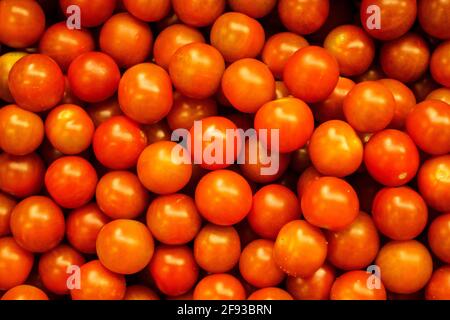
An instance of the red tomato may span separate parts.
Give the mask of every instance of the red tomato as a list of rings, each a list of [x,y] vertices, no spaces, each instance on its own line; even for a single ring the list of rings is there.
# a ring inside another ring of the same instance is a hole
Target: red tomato
[[[426,100],[439,100],[446,103],[450,105],[450,89],[446,88],[438,88],[429,93],[427,97],[426,96]]]
[[[97,127],[104,122],[115,116],[121,115],[123,114],[121,110],[118,102],[117,97],[113,97],[104,101],[92,104],[86,110],[94,123],[95,127]]]
[[[446,263],[450,263],[450,213],[446,213],[441,215],[434,219],[430,226],[428,230],[428,242],[431,249],[434,254],[441,260]]]
[[[245,14],[256,19],[257,18],[261,18],[269,14],[273,10],[276,5],[277,1],[275,0],[255,0],[251,1],[243,0],[228,0],[229,5],[233,11],[240,12]]]
[[[282,289],[274,287],[267,287],[269,288],[260,289],[252,293],[248,298],[248,300],[293,300],[293,298],[289,293]]]
[[[21,247],[13,237],[4,237],[0,239],[0,290],[8,290],[25,282],[29,275],[34,262],[33,254]]]
[[[146,125],[142,128],[147,138],[147,141],[149,145],[160,141],[170,141],[172,132],[167,123],[164,119],[161,121],[150,125]]]
[[[195,121],[199,121],[205,118],[211,117],[217,115],[217,104],[215,100],[211,99],[194,99],[184,96],[180,94],[175,94],[174,101],[173,105],[171,110],[167,116],[167,121],[170,129],[174,130],[182,128],[188,130],[192,128]]]
[[[450,300],[450,266],[445,266],[435,270],[426,288],[425,295],[427,300]]]
[[[223,12],[225,8],[225,0],[172,0],[172,5],[176,15],[180,20],[189,25],[197,27],[202,27],[207,26],[213,23]]]
[[[124,300],[158,300],[160,299],[158,295],[151,289],[145,286],[139,285],[133,285],[127,287],[125,295],[123,299]]]
[[[123,0],[123,4],[127,11],[133,15],[141,20],[148,22],[152,22],[161,20],[166,17],[169,13],[171,8],[171,1],[169,0]]]
[[[325,300],[329,299],[330,291],[335,279],[335,270],[327,264],[325,264],[317,270],[313,275],[305,278],[299,277],[292,277],[290,276],[287,278],[286,285],[288,292],[297,300]]]
[[[9,88],[8,80],[10,72],[15,63],[23,57],[28,54],[21,52],[9,52],[0,56],[0,99],[11,103],[14,101]]]
[[[7,236],[10,232],[10,217],[13,209],[17,203],[12,197],[5,195],[7,194],[0,193],[0,237]]]
[[[441,39],[450,39],[450,26],[448,17],[449,17],[450,8],[450,4],[445,0],[418,0],[418,19],[422,28],[424,29],[426,33],[434,37]]]
[[[1,300],[48,300],[48,296],[40,289],[36,287],[28,285],[21,285],[10,289],[2,296]]]
[[[363,271],[351,271],[344,274],[337,278],[332,287],[330,296],[331,300],[386,300],[386,290],[383,284],[380,281],[380,287],[371,289],[367,285],[370,277],[374,277],[370,273]]]
[[[74,13],[67,8],[70,6],[75,5],[80,8],[81,16],[81,25],[84,27],[95,27],[100,25],[104,23],[113,13],[116,7],[116,1],[108,0],[59,0],[60,5],[62,12],[68,17]]]
[[[201,280],[200,281],[195,288],[193,296],[193,300],[245,300],[246,296],[245,290],[242,284],[238,279],[231,275],[227,274],[215,274],[211,275],[208,275]]]
[[[329,14],[329,9],[330,5],[328,0],[280,0],[278,4],[278,13],[281,21],[286,28],[293,32],[303,35],[314,33],[320,29],[324,24]]]

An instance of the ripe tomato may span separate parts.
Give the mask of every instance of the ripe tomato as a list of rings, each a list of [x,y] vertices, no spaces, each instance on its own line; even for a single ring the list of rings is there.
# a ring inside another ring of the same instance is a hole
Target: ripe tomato
[[[245,290],[242,284],[238,279],[231,275],[222,273],[223,274],[218,274],[208,275],[198,282],[195,288],[193,296],[193,300],[245,300],[246,296]]]
[[[422,197],[415,191],[407,187],[401,187],[397,188],[384,188],[378,192],[374,200],[372,212],[373,218],[378,230],[388,237],[394,240],[410,240],[416,238],[425,228],[428,218],[428,212],[426,204]]]
[[[0,56],[0,99],[12,103],[14,100],[11,94],[9,87],[8,80],[10,72],[15,63],[23,57],[28,54],[21,52],[10,52],[4,54]]]
[[[308,189],[310,184],[314,181],[319,179],[322,175],[312,166],[306,168],[300,176],[297,182],[297,195],[301,202],[301,199],[306,190]]]
[[[25,282],[29,275],[34,262],[33,254],[21,247],[13,237],[4,237],[0,239],[0,290],[8,290]]]
[[[311,182],[304,191],[301,198],[301,205],[304,216],[307,221],[313,225],[322,228],[334,231],[341,230],[349,226],[355,220],[359,213],[359,201],[356,193],[350,184],[341,179],[333,177],[323,177]]]
[[[116,1],[106,0],[59,0],[60,6],[63,13],[68,17],[74,12],[68,11],[68,7],[72,5],[76,5],[80,8],[81,16],[81,25],[84,27],[95,27],[100,25],[104,23],[113,13],[116,7]]]
[[[426,288],[425,292],[425,296],[427,300],[450,300],[450,266],[444,266],[434,271],[434,272]]]
[[[156,248],[152,259],[148,267],[152,277],[156,285],[161,292],[170,296],[177,296],[185,294],[194,286],[197,281],[199,270],[195,260],[191,249],[186,246],[169,246],[161,245]]]
[[[144,133],[147,138],[147,141],[149,145],[160,141],[169,141],[171,140],[172,132],[167,123],[165,120],[162,120],[158,122],[150,125],[144,125],[143,128]]]
[[[189,25],[197,27],[202,27],[207,26],[213,23],[223,12],[225,8],[225,0],[172,0],[172,5],[176,15],[180,20]]]
[[[324,24],[329,14],[329,9],[330,5],[328,0],[280,0],[278,4],[278,12],[280,20],[287,29],[298,34],[304,35],[313,33],[319,30]]]
[[[235,224],[244,219],[250,211],[252,204],[252,191],[247,181],[240,174],[227,170],[217,170],[207,174],[198,182],[195,192],[195,201],[200,214],[207,220],[212,223],[219,225],[227,226]]]
[[[370,277],[374,277],[370,273],[363,271],[357,270],[359,271],[352,271],[345,273],[336,279],[331,289],[330,298],[333,300],[386,300],[386,290],[384,286],[380,280],[380,288],[370,288],[367,286]]]
[[[15,63],[10,72],[9,77],[9,87],[11,94],[15,101],[21,108],[34,112],[39,112],[47,110],[53,107],[63,98],[65,87],[65,82],[63,74],[57,63],[48,56],[41,54],[31,54],[25,56]]]
[[[294,220],[283,226],[278,235],[275,243],[273,253],[275,263],[286,273],[291,276],[296,276],[307,277],[311,276],[322,266],[325,261],[327,253],[327,242],[321,230],[309,224],[308,222],[300,220]]]
[[[441,215],[434,219],[430,226],[428,230],[428,242],[431,249],[434,254],[441,260],[446,263],[450,263],[450,213],[446,213]]]
[[[97,178],[97,173],[91,164],[83,158],[74,156],[68,156],[56,160],[49,166],[45,175],[45,185],[49,193],[58,204],[65,208],[77,208],[89,202],[94,195],[98,179]]]
[[[5,195],[7,194],[0,193],[0,237],[7,236],[10,232],[10,217],[13,209],[17,203],[12,197]]]
[[[18,203],[12,211],[10,221],[11,231],[17,243],[27,250],[33,252],[45,252],[57,246],[64,236],[65,224],[63,213],[61,209],[49,198],[42,196],[32,196]]]
[[[42,142],[44,137],[44,126],[40,117],[34,113],[22,109],[15,105],[11,105],[0,108],[0,132],[3,132],[0,136],[0,146],[3,151],[13,155],[25,155],[34,152]]]
[[[248,300],[294,300],[292,296],[286,291],[282,289],[274,287],[266,287],[268,288],[260,289],[252,293],[248,298]]]
[[[289,276],[287,279],[286,284],[287,291],[297,300],[325,300],[329,299],[330,291],[335,279],[335,270],[330,266],[325,264],[317,270],[313,275],[305,278],[299,277],[293,277]]]
[[[265,39],[265,34],[262,25],[256,20],[244,14],[236,12],[228,12],[219,17],[215,22],[211,30],[210,37],[211,44],[220,51],[226,61],[231,63],[240,59],[249,58],[255,58],[261,51],[264,45]]]
[[[169,0],[123,0],[123,4],[126,10],[139,19],[148,22],[152,22],[161,20],[166,17],[169,13],[171,8],[171,1]]]
[[[118,87],[120,79],[120,71],[117,65],[111,57],[101,52],[88,52],[78,56],[78,57],[73,60],[68,69],[68,78],[71,90],[75,96],[84,101],[92,103],[102,101],[111,97],[116,91]]]
[[[438,88],[429,93],[427,97],[426,96],[426,100],[439,100],[446,103],[450,105],[450,89],[448,88]]]
[[[173,100],[171,79],[165,70],[158,66],[150,63],[143,63],[134,66],[127,70],[123,75],[120,81],[118,94],[119,104],[123,112],[130,118],[140,123],[148,124],[152,124],[161,120],[168,114],[172,106]]]
[[[412,139],[406,134],[398,130],[389,129],[380,132],[371,137],[369,141],[365,146],[364,159],[365,166],[372,177],[378,182],[386,186],[394,187],[403,185],[409,182],[416,175],[419,165],[419,153]]]
[[[2,296],[1,300],[48,300],[48,296],[40,289],[36,287],[28,285],[19,285],[9,290]]]
[[[251,17],[256,19],[261,18],[269,14],[276,5],[277,1],[275,0],[255,0],[251,1],[241,0],[228,0],[228,3],[232,10],[238,12],[243,13]]]
[[[118,116],[123,114],[121,110],[118,102],[116,97],[115,97],[96,103],[90,105],[86,110],[90,116],[96,128],[101,124],[106,121],[115,116]]]
[[[418,19],[422,28],[428,34],[434,37],[441,39],[450,39],[450,26],[448,16],[448,12],[450,12],[450,4],[445,0],[418,0]]]
[[[220,273],[227,272],[234,268],[238,262],[241,254],[241,242],[238,233],[234,227],[228,226],[219,226],[211,224],[206,224],[200,231],[195,238],[194,245],[194,255],[196,261],[200,267],[210,273]]]
[[[450,55],[450,41],[446,41],[439,45],[432,54],[430,66],[430,70],[434,80],[440,84],[446,87],[450,87],[450,61],[449,63]]]
[[[127,287],[125,295],[123,299],[124,300],[160,300],[159,296],[151,289],[145,286],[141,285],[133,285]]]

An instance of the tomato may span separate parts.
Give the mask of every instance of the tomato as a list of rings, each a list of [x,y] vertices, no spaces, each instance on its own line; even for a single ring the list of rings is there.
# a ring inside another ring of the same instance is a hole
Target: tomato
[[[396,241],[388,242],[380,251],[375,263],[380,268],[381,274],[381,279],[387,290],[394,293],[400,293],[404,294],[413,293],[425,287],[432,274],[433,268],[432,258],[426,247],[417,241],[413,240],[407,241]]]
[[[428,95],[433,91],[439,87],[432,78],[431,76],[427,75],[425,75],[422,79],[410,85],[415,95],[418,102],[425,100]]]
[[[148,267],[152,277],[160,291],[165,294],[171,296],[177,296],[185,294],[194,286],[197,281],[199,270],[195,260],[191,249],[186,246],[167,246],[161,245],[156,248],[153,257]]]
[[[10,289],[2,296],[1,300],[48,300],[48,296],[40,289],[36,287],[28,285],[21,285]]]
[[[308,150],[311,161],[314,166],[321,174],[331,176],[342,177],[347,176],[355,172],[361,165],[363,158],[363,146],[361,140],[350,125],[343,121],[337,120],[331,120],[320,125],[314,132],[309,143]]]
[[[200,231],[195,238],[194,245],[194,255],[196,261],[200,267],[210,273],[221,273],[230,271],[238,263],[241,253],[241,242],[238,233],[234,227],[228,226],[219,226],[211,224],[206,224]]]
[[[34,196],[24,199],[16,205],[11,214],[10,223],[11,231],[17,243],[27,250],[33,252],[45,252],[57,246],[64,236],[65,224],[63,213],[61,209],[49,198],[42,196]]]
[[[444,155],[444,156],[432,158],[425,162],[420,169],[417,177],[419,192],[429,206],[441,212],[450,212],[450,155]]]
[[[291,276],[296,276],[307,277],[311,276],[322,266],[325,261],[327,253],[327,242],[321,230],[305,221],[299,220],[294,220],[284,225],[280,231],[275,242],[273,254],[275,263],[286,273]]]
[[[305,278],[299,277],[294,277],[288,276],[286,283],[287,291],[297,300],[325,300],[329,299],[330,291],[335,279],[335,270],[327,264],[325,264],[317,270],[313,275]]]
[[[274,241],[260,239],[252,242],[247,245],[242,252],[239,262],[239,269],[242,276],[248,283],[258,288],[263,288],[275,286],[282,282],[285,277],[284,273],[275,262],[273,257],[274,245]]]
[[[195,202],[200,213],[205,219],[212,223],[219,225],[227,226],[235,224],[244,219],[250,211],[252,204],[252,191],[247,181],[240,174],[227,170],[218,170],[206,174],[199,182],[195,191]]]
[[[450,300],[450,266],[444,266],[434,271],[434,272],[426,288],[425,292],[425,296],[427,300]]]
[[[263,48],[265,40],[265,34],[262,25],[256,20],[244,14],[236,12],[228,12],[219,17],[214,23],[211,30],[210,37],[211,44],[220,51],[226,61],[230,63],[245,58],[254,58],[260,53]]]
[[[130,118],[140,123],[151,124],[159,121],[165,117],[171,109],[173,101],[172,88],[171,80],[165,70],[158,66],[150,63],[143,63],[134,66],[127,70],[122,77],[119,84],[118,98],[120,107],[125,114]]]
[[[245,290],[242,284],[238,279],[231,275],[221,273],[223,274],[218,274],[208,275],[198,282],[195,288],[193,296],[193,300],[245,300],[246,296]]]
[[[172,5],[176,15],[180,20],[189,25],[197,27],[202,27],[207,26],[213,23],[223,12],[225,8],[225,0],[172,0]]]
[[[112,272],[103,266],[99,260],[93,260],[82,265],[79,271],[80,279],[79,288],[74,288],[70,290],[70,295],[73,300],[122,300],[125,294],[126,288],[126,284],[124,276]]]
[[[66,218],[66,237],[71,246],[83,253],[92,254],[96,252],[96,242],[98,234],[104,225],[106,225],[110,220],[98,207],[96,203],[91,203],[73,210]]]
[[[153,55],[156,63],[160,66],[167,70],[171,59],[177,50],[185,45],[198,42],[199,43],[205,43],[205,39],[201,32],[194,28],[181,24],[175,24],[166,28],[159,33],[155,40],[153,50]],[[135,3],[131,0],[127,2],[131,2]],[[168,0],[163,0],[168,2]]]
[[[123,114],[121,110],[118,102],[116,97],[115,97],[96,103],[90,105],[86,110],[91,118],[96,128],[101,124],[106,121],[115,116],[118,116]]]
[[[158,295],[151,289],[145,286],[139,285],[133,285],[127,287],[125,295],[123,299],[124,300],[158,300],[160,299]]]
[[[311,136],[314,129],[314,119],[311,111],[307,104],[300,100],[295,98],[284,98],[269,102],[261,107],[256,114],[254,122],[254,126],[260,135],[262,134],[261,129],[267,129],[269,135],[273,135],[272,130],[279,129],[279,148],[276,144],[278,141],[267,141],[267,137],[260,137],[264,143],[267,143],[268,148],[284,153],[292,152],[304,146]]]
[[[34,152],[24,156],[13,156],[3,152],[0,156],[0,189],[5,192],[16,197],[22,198],[36,194],[40,191],[44,182],[45,167],[41,158]]]
[[[97,178],[97,173],[90,163],[83,158],[74,156],[68,156],[56,160],[49,166],[45,175],[45,185],[49,193],[58,204],[65,208],[77,208],[89,202],[94,195],[98,179]]]
[[[13,0],[5,0],[0,3],[0,20],[2,23],[0,26],[0,43],[13,48],[26,48],[33,45],[38,41],[45,29],[45,25],[46,21],[44,12],[39,4],[35,1]]]
[[[433,220],[428,230],[428,242],[431,249],[434,254],[441,260],[446,263],[450,263],[450,213],[446,213],[439,216]]]
[[[299,219],[300,215],[300,206],[299,201],[295,194],[286,187],[275,184],[263,186],[259,191],[254,194],[252,208],[247,217],[249,223],[251,227],[258,235],[267,239],[275,240],[281,228],[287,223],[293,220]]]
[[[141,129],[138,124],[124,116],[115,116],[102,123],[95,131],[93,139],[93,148],[96,158],[105,166],[112,169],[126,169],[135,166],[141,153],[147,145],[147,139],[144,133]]]
[[[341,230],[349,226],[355,220],[359,213],[359,201],[356,193],[349,183],[341,179],[333,177],[323,177],[311,182],[304,191],[301,198],[301,205],[304,216],[307,221],[313,225],[319,227],[334,231]]]
[[[275,81],[275,95],[276,99],[279,99],[289,97],[290,95],[289,91],[283,81]]]
[[[339,66],[335,58],[323,48],[315,46],[308,46],[297,51],[287,62],[284,69],[283,78],[286,85],[292,95],[306,102],[314,103],[322,101],[326,99],[331,95],[339,80]],[[317,81],[318,77],[322,80]]]
[[[170,129],[174,130],[182,128],[188,130],[192,128],[195,121],[199,121],[205,118],[210,117],[217,115],[217,104],[215,100],[211,99],[194,99],[184,96],[180,94],[175,94],[174,101],[173,105],[171,110],[167,116],[167,121]]]
[[[90,31],[85,29],[68,29],[66,22],[60,22],[53,25],[46,30],[41,39],[39,45],[39,51],[55,60],[61,68],[62,70],[66,71],[69,67],[72,61],[80,55],[87,52],[93,51],[95,48],[95,44],[94,39]]]
[[[9,87],[11,94],[15,101],[21,108],[34,112],[39,112],[47,110],[53,107],[63,98],[65,87],[65,82],[63,74],[57,63],[48,56],[40,54],[31,54],[25,56],[15,63],[10,72],[9,77]]]
[[[123,4],[126,10],[139,19],[148,22],[152,22],[161,20],[166,17],[169,13],[171,8],[171,1],[169,0],[123,0]]]
[[[345,273],[336,279],[331,289],[330,296],[331,300],[386,300],[386,290],[384,286],[380,280],[380,287],[369,288],[368,285],[370,278],[375,276],[367,272],[358,270],[359,271],[352,271]]]
[[[313,33],[319,30],[324,24],[329,14],[329,9],[330,5],[328,0],[280,0],[278,4],[278,14],[281,21],[287,29],[298,34],[304,35]]]
[[[221,79],[225,69],[225,64],[222,56],[216,48],[207,44],[199,42],[195,42],[186,45],[180,48],[175,52],[170,60],[169,67],[169,74],[175,88],[182,94],[189,97],[199,99],[205,99],[215,94],[219,88]]]
[[[394,116],[396,102],[393,95],[389,89],[382,84],[374,81],[366,81],[356,84],[345,98],[343,104],[343,111],[348,123],[356,130],[360,132],[376,132],[382,130],[388,126],[392,120]]]
[[[71,155],[80,153],[87,149],[90,145],[94,134],[94,124],[86,111],[82,108],[76,105],[68,104],[64,104],[53,109],[48,115],[45,122],[45,126],[46,136],[54,147],[62,153]]]
[[[398,38],[407,32],[413,25],[415,21],[417,13],[417,7],[416,0],[363,0],[360,9],[361,22],[366,31],[373,37],[380,40],[390,40]],[[380,11],[379,20],[380,27],[376,27],[377,20],[373,21],[374,15],[373,5],[377,5]]]
[[[406,134],[398,130],[389,129],[380,132],[371,137],[369,141],[365,146],[364,161],[366,167],[371,176],[378,182],[386,186],[395,187],[403,185],[409,182],[416,175],[419,165],[419,153],[412,139]]]
[[[450,4],[445,0],[418,0],[418,19],[422,28],[424,29],[426,33],[434,37],[441,39],[450,39],[450,27],[449,20]]]
[[[116,1],[106,0],[59,0],[60,6],[63,13],[68,17],[74,13],[68,10],[68,6],[75,5],[80,8],[81,16],[81,25],[84,27],[95,27],[100,25],[104,23],[113,13],[116,7]]]
[[[439,100],[446,103],[450,105],[450,89],[446,88],[438,88],[429,93],[427,97],[426,96],[426,100]]]
[[[185,244],[194,239],[201,227],[201,218],[198,212],[193,199],[187,195],[181,194],[171,194],[173,195],[160,196],[153,200],[147,211],[146,217],[147,225],[155,238],[159,241],[165,244],[174,245]]]
[[[335,57],[339,64],[340,72],[343,76],[352,76],[362,74],[368,70],[375,56],[375,46],[373,40],[365,33],[363,29],[352,25],[342,25],[332,30],[325,39],[324,48],[328,51]]]
[[[99,40],[101,51],[107,54],[116,61],[119,67],[130,67],[143,62],[148,58],[152,50],[153,40],[153,35],[150,28],[147,24],[127,13],[120,13],[113,16],[105,22],[101,30]]]
[[[92,103],[102,101],[107,99],[114,95],[118,87],[120,79],[120,71],[117,65],[111,57],[101,52],[88,52],[78,56],[78,57],[73,60],[68,69],[68,78],[72,92],[75,96],[84,101]]]
[[[428,212],[426,204],[422,197],[415,191],[407,187],[401,187],[397,188],[384,188],[378,192],[374,200],[372,212],[373,218],[378,230],[388,237],[394,240],[410,240],[416,238],[425,228],[428,218]]]
[[[44,137],[44,126],[40,117],[33,113],[20,108],[14,104],[0,108],[0,131],[2,134],[0,137],[0,147],[6,152],[13,155],[25,155],[31,153],[37,149],[42,142]]]
[[[297,195],[300,200],[305,192],[309,187],[310,184],[316,180],[317,180],[322,176],[313,166],[309,166],[311,167],[306,168],[300,176],[297,182]]]
[[[9,87],[8,80],[10,72],[15,63],[23,57],[28,54],[21,52],[9,52],[0,56],[0,99],[12,103],[14,100],[11,94]]]
[[[241,0],[228,0],[228,3],[232,10],[238,12],[243,13],[251,17],[256,19],[261,18],[267,15],[273,10],[276,5],[277,1],[275,0],[255,0],[251,1]]]
[[[293,298],[289,293],[282,289],[274,287],[266,287],[268,288],[260,289],[252,293],[248,298],[248,300],[293,300]]]
[[[440,44],[435,50],[432,55],[430,65],[430,70],[434,80],[440,84],[446,87],[450,87],[450,41],[447,41]]]
[[[192,164],[190,163],[186,153],[182,155],[172,153],[177,144],[171,141],[160,141],[146,147],[142,152],[139,157],[137,165],[137,171],[139,179],[144,186],[153,193],[162,194],[167,194],[174,193],[182,189],[189,181],[192,175]]]
[[[420,35],[409,33],[400,38],[386,43],[382,46],[380,53],[380,64],[385,74],[389,77],[407,83],[417,81],[426,71],[429,64],[430,54],[428,46],[424,39]]]
[[[147,125],[143,126],[143,130],[146,137],[147,137],[147,141],[149,145],[160,141],[170,141],[172,136],[172,132],[167,123],[165,120],[162,120],[158,122],[150,125]]]
[[[5,195],[7,194],[0,193],[0,237],[7,236],[10,232],[10,217],[13,209],[17,203],[12,197]]]
[[[0,290],[8,290],[25,282],[29,275],[34,262],[33,254],[21,247],[13,237],[4,237],[0,239]]]
[[[68,272],[70,266],[77,266],[79,267],[85,263],[85,260],[83,256],[71,247],[66,245],[61,245],[45,253],[40,257],[38,269],[41,280],[45,287],[52,292],[59,295],[69,294],[68,281],[70,274]]]
[[[114,272],[122,274],[133,274],[138,272],[146,267],[153,255],[154,249],[154,243],[152,235],[146,226],[142,223],[137,221],[125,219],[118,219],[104,225],[98,234],[96,242],[96,250],[100,261],[105,267]]]
[[[222,80],[222,90],[225,96],[232,105],[239,111],[249,113],[255,113],[264,104],[274,99],[275,91],[275,80],[269,68],[263,63],[254,59],[241,59],[231,64],[225,71]]]

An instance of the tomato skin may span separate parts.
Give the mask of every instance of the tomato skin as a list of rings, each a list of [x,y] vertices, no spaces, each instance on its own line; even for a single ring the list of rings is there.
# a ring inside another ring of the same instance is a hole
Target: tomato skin
[[[229,226],[237,223],[244,219],[250,211],[252,203],[252,191],[247,181],[239,174],[229,170],[216,170],[205,175],[199,182],[195,191],[195,201],[200,214],[208,221],[218,225]]]
[[[55,247],[60,243],[64,236],[65,224],[63,213],[61,209],[49,198],[42,196],[32,196],[18,203],[11,213],[11,222],[10,220],[11,231],[17,243],[27,250],[34,252],[45,252]],[[35,214],[39,211],[39,215]]]
[[[116,1],[106,0],[59,0],[60,7],[62,12],[68,17],[73,12],[67,12],[67,8],[72,5],[77,5],[82,13],[81,26],[86,27],[95,27],[100,25],[104,23],[113,13],[116,7]]]
[[[450,39],[450,26],[448,18],[449,16],[450,5],[447,1],[443,0],[418,0],[418,19],[422,28],[428,34],[439,39]]]
[[[39,274],[44,285],[47,289],[56,294],[61,295],[68,294],[69,290],[67,286],[67,282],[69,275],[67,272],[69,266],[80,266],[84,264],[85,260],[83,256],[71,247],[66,245],[61,245],[45,253],[40,257],[38,266]]]
[[[395,187],[403,185],[409,182],[416,175],[419,165],[419,153],[412,139],[406,134],[397,130],[389,129],[380,132],[371,137],[369,141],[365,146],[364,161],[366,167],[371,176],[378,182],[386,186]]]
[[[2,296],[1,300],[49,300],[47,295],[40,289],[36,287],[28,285],[20,285],[10,289]]]
[[[95,190],[98,180],[96,171],[90,163],[83,158],[74,156],[68,156],[56,160],[49,166],[45,175],[45,185],[49,193],[58,204],[65,208],[77,208],[89,202],[95,194]]]
[[[448,155],[432,158],[426,161],[425,162],[420,169],[418,175],[418,185],[420,193],[427,203],[430,206],[436,210],[442,212],[450,212],[449,187],[450,161],[450,156]]]
[[[446,103],[450,105],[450,89],[446,88],[438,88],[429,93],[427,97],[426,96],[426,100],[438,100]]]
[[[70,293],[72,300],[122,300],[125,294],[126,288],[126,282],[124,276],[112,272],[103,266],[99,260],[93,260],[81,266],[80,271],[80,289],[75,288],[70,290]]]
[[[23,109],[34,112],[39,112],[47,110],[53,107],[63,98],[65,87],[65,82],[63,74],[57,63],[48,56],[41,54],[32,54],[25,56],[15,63],[9,74],[9,88],[12,96],[17,104]]]
[[[148,22],[153,22],[161,20],[169,14],[171,7],[171,1],[169,0],[123,0],[123,4],[126,10],[139,19]]]
[[[371,275],[371,274],[365,271],[361,271],[352,271],[345,273],[336,279],[332,287],[330,296],[331,300],[386,300],[387,296],[385,286],[380,282],[382,287],[373,289],[369,289],[367,285],[368,279]]]
[[[252,1],[240,0],[228,0],[228,3],[232,10],[233,11],[240,12],[245,14],[251,17],[256,19],[261,18],[269,14],[276,5],[277,1],[275,0],[256,0]]]
[[[242,284],[238,279],[233,276],[228,274],[223,273],[219,274],[208,275],[198,282],[195,288],[193,296],[193,300],[245,300],[246,296],[245,290]]]
[[[32,253],[22,248],[13,237],[4,237],[0,239],[0,290],[8,290],[25,282],[31,271],[34,261],[34,257]]]
[[[425,298],[428,300],[450,300],[450,266],[444,266],[436,270],[435,270],[426,288],[425,293]]]
[[[0,109],[0,132],[2,132],[0,139],[0,147],[6,152],[10,154],[19,156],[28,154],[34,152],[39,146],[42,143],[44,135],[44,127],[41,118],[37,115],[26,110],[22,109],[15,105],[8,105]]]
[[[450,263],[450,213],[446,213],[439,216],[433,220],[428,230],[428,243],[433,253],[442,261],[446,263]]]
[[[68,69],[68,78],[71,90],[75,96],[84,101],[92,103],[102,101],[111,97],[116,91],[118,87],[120,79],[120,71],[115,61],[109,56],[101,52],[93,52],[95,51],[82,54],[73,60]]]
[[[165,120],[161,120],[161,121],[151,125],[146,125],[142,128],[147,138],[147,141],[149,145],[160,141],[170,141],[172,132],[167,123]]]
[[[359,213],[359,200],[356,193],[349,183],[341,179],[333,177],[321,177],[308,185],[301,197],[301,205],[303,214],[306,220],[313,225],[322,228],[334,231],[342,230],[350,225],[357,217]]]
[[[432,55],[430,65],[430,69],[433,79],[440,84],[446,87],[450,87],[450,65],[449,61],[450,53],[450,41],[447,41],[440,44],[435,50]]]
[[[286,273],[291,276],[295,276],[308,277],[312,275],[322,266],[325,261],[327,253],[327,242],[321,230],[302,220],[294,220],[283,226],[278,235],[274,247],[274,259],[276,264]]]
[[[172,5],[175,12],[178,18],[185,23],[192,26],[198,27],[202,27],[207,26],[213,23],[223,12],[225,8],[225,0],[172,0]]]
[[[26,48],[33,45],[38,41],[45,29],[46,18],[44,12],[39,4],[34,1],[12,0],[1,1],[0,8],[0,20],[2,23],[0,26],[0,43],[13,48]]]
[[[300,277],[293,277],[289,276],[287,279],[286,284],[287,291],[297,300],[325,300],[329,299],[330,291],[335,279],[335,271],[332,267],[327,264],[325,264],[317,270],[312,276],[304,278]]]
[[[120,107],[125,114],[130,118],[140,123],[147,124],[152,124],[161,120],[167,115],[171,108],[173,102],[172,85],[171,80],[165,70],[155,64],[149,63],[144,63],[133,66],[123,74],[119,84],[118,98]]]
[[[123,115],[116,97],[111,98],[94,104],[90,104],[86,110],[91,118],[96,128],[100,126],[104,122],[105,122],[115,116]]]
[[[9,88],[8,80],[10,72],[15,63],[23,57],[27,55],[26,53],[22,52],[9,52],[0,56],[0,99],[10,103],[14,101]]]
[[[154,255],[148,267],[152,277],[160,291],[165,294],[171,296],[178,296],[187,293],[195,284],[197,282],[199,270],[194,258],[192,251],[188,246],[169,246],[161,245],[156,248]]]
[[[374,200],[372,212],[373,218],[378,230],[385,235],[394,240],[410,240],[416,238],[425,228],[428,218],[428,210],[425,202],[419,194],[410,188],[403,187],[397,188],[385,188],[379,191]]]
[[[303,35],[314,33],[323,26],[329,14],[330,5],[328,0],[310,0],[306,1],[300,0],[280,0],[278,4],[278,13],[282,23],[289,30],[298,34]]]
[[[266,288],[260,289],[252,293],[248,298],[248,300],[294,300],[292,296],[286,291],[282,289],[274,287],[268,287]]]
[[[335,58],[323,48],[316,46],[309,46],[298,50],[295,54],[290,57],[285,66],[283,76],[284,82],[292,95],[306,102],[315,103],[322,101],[329,97],[338,83],[339,77],[339,66]],[[318,78],[322,81],[313,81]]]
[[[0,237],[4,237],[10,233],[10,217],[13,209],[17,203],[13,198],[7,195],[0,192]]]

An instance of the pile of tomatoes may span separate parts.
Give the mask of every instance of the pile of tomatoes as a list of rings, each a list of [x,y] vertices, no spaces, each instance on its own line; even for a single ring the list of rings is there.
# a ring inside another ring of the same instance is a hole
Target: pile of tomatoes
[[[0,296],[5,299],[308,299],[450,299],[450,1],[444,0],[71,0],[0,0]],[[172,151],[177,145],[170,134],[177,129],[190,130],[203,152],[212,143],[202,140],[203,133],[211,133],[238,151],[247,154],[254,148],[272,148],[263,138],[239,143],[227,140],[226,129],[279,130],[279,168],[271,175],[261,173],[269,164],[260,158],[240,164],[210,163],[200,156],[200,165],[175,160]],[[72,5],[79,9],[81,29],[68,27],[77,17]],[[195,133],[192,128],[195,121],[201,121],[203,132]],[[380,27],[370,23],[379,19]]]

